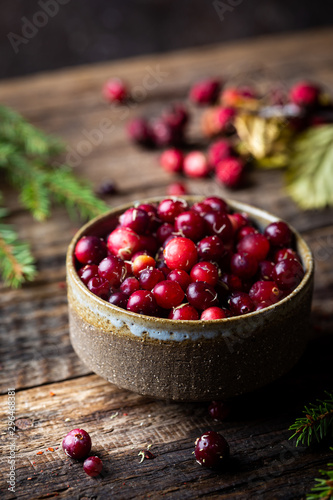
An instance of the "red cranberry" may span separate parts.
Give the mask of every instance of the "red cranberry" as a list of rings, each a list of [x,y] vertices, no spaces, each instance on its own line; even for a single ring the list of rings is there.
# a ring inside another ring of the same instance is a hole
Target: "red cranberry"
[[[62,447],[65,453],[70,457],[79,460],[86,458],[89,454],[91,449],[91,439],[89,435],[85,430],[81,429],[73,429],[66,435],[62,442]]]
[[[211,166],[215,168],[220,161],[224,159],[233,155],[233,151],[230,143],[226,139],[222,139],[212,143],[209,148],[207,153],[208,157],[208,161]]]
[[[202,310],[208,309],[209,307],[218,306],[218,297],[214,287],[204,282],[196,282],[189,285],[186,292],[187,298],[190,304],[197,309]]]
[[[256,94],[253,88],[247,87],[237,87],[239,88],[232,87],[224,89],[221,95],[221,101],[224,105],[231,106],[239,106],[244,100],[256,98]]]
[[[158,244],[155,237],[152,235],[141,235],[139,236],[140,248],[145,250],[149,255],[155,255],[158,249]]]
[[[210,206],[209,205],[204,203],[205,202],[197,202],[192,205],[191,210],[194,211],[199,214],[203,217],[208,213],[214,212],[214,209]]]
[[[270,249],[270,245],[268,240],[263,234],[258,233],[248,235],[241,239],[237,246],[238,253],[245,253],[252,256],[259,261],[265,259]]]
[[[199,240],[204,234],[205,229],[205,225],[204,221],[201,216],[197,213],[193,211],[185,211],[176,217],[175,222],[175,230],[183,236],[192,240],[195,241]]]
[[[168,238],[172,235],[175,230],[174,226],[172,224],[168,223],[164,223],[160,225],[157,231],[156,236],[161,245],[162,244],[163,244],[167,238]]]
[[[162,221],[166,222],[173,223],[175,219],[179,214],[188,209],[188,205],[186,201],[182,199],[165,199],[161,201],[158,207],[158,215]]]
[[[143,146],[150,146],[152,142],[152,137],[150,128],[148,123],[146,119],[140,118],[135,118],[130,121],[127,127],[127,132],[130,139],[134,142]]]
[[[190,91],[190,99],[195,103],[201,105],[212,104],[216,101],[220,91],[221,85],[220,81],[215,79],[208,79],[197,82],[193,85]]]
[[[222,435],[214,431],[208,431],[198,438],[195,443],[195,456],[196,460],[199,464],[209,468],[221,468],[225,463],[228,459],[230,454],[229,446],[227,442]]]
[[[228,206],[224,199],[220,198],[221,197],[211,196],[213,197],[208,197],[203,200],[204,204],[209,206],[213,211],[224,212],[228,211]]]
[[[299,261],[300,261],[300,258],[296,251],[290,248],[282,248],[278,250],[277,250],[274,256],[274,259],[275,263],[285,259],[295,259]]]
[[[192,306],[188,304],[181,304],[181,305],[171,310],[168,317],[169,319],[180,320],[199,320],[199,314],[197,310]]]
[[[139,208],[130,208],[121,215],[119,219],[121,226],[130,228],[138,234],[144,234],[148,227],[150,220],[150,218],[147,212]]]
[[[221,278],[222,283],[224,284],[228,292],[232,292],[241,291],[243,287],[243,283],[239,277],[233,274],[226,273],[222,273]]]
[[[126,309],[128,300],[129,297],[120,291],[116,291],[118,292],[113,292],[110,296],[108,301],[112,304],[118,306],[118,307]]]
[[[226,318],[230,316],[226,310],[219,307],[211,307],[209,308],[204,310],[201,315],[200,319],[208,321],[209,320],[217,320]]]
[[[247,254],[243,254],[235,253],[231,258],[231,269],[232,273],[241,278],[245,278],[246,279],[250,278],[256,274],[258,267],[258,263],[256,259],[252,256]]]
[[[262,280],[268,281],[272,280],[272,272],[274,267],[274,263],[270,261],[266,260],[262,260],[264,261],[259,262],[259,275]]]
[[[271,281],[258,281],[254,283],[249,291],[249,295],[251,299],[254,303],[256,305],[261,302],[266,301],[270,302],[271,304],[275,303],[279,301],[281,297],[281,293],[277,286],[275,282]]]
[[[188,112],[183,104],[184,103],[175,103],[162,112],[162,116],[163,120],[174,130],[183,133],[185,127],[188,122],[189,118]]]
[[[210,167],[207,160],[206,156],[202,152],[198,151],[192,151],[185,156],[183,166],[183,171],[187,176],[195,178],[199,178],[206,177],[210,171]]]
[[[176,130],[168,123],[162,118],[156,118],[150,123],[151,128],[152,138],[154,143],[157,147],[162,148],[170,146],[179,143],[178,130]]]
[[[290,91],[289,96],[290,100],[295,104],[301,107],[313,107],[317,105],[320,93],[319,87],[311,83],[307,82],[299,82],[292,87]]]
[[[278,262],[274,267],[272,274],[274,280],[279,288],[284,291],[285,290],[289,291],[297,287],[301,281],[304,275],[304,271],[299,261],[294,259],[286,259]]]
[[[99,186],[96,192],[97,192],[98,195],[103,196],[116,194],[118,190],[116,184],[112,181],[106,181],[99,185]]]
[[[272,223],[266,227],[264,233],[265,237],[269,240],[270,244],[277,247],[286,247],[290,245],[292,238],[292,233],[289,227],[285,222],[281,221],[277,221]]]
[[[224,243],[228,243],[232,239],[233,233],[232,225],[226,213],[218,212],[210,212],[206,214],[203,217],[206,222],[207,231],[211,235],[215,235],[219,237]]]
[[[229,404],[223,401],[212,401],[208,409],[209,414],[214,420],[223,421],[229,416],[231,410]]]
[[[216,176],[219,181],[226,186],[230,188],[235,188],[239,186],[243,177],[244,169],[244,164],[242,160],[238,158],[229,157],[222,160],[217,164],[216,169]]]
[[[167,279],[172,281],[176,281],[181,287],[185,292],[187,288],[190,283],[191,283],[191,279],[189,275],[184,271],[183,270],[175,269],[176,270],[172,270],[167,276]]]
[[[100,458],[96,456],[91,456],[86,459],[83,464],[83,468],[86,474],[90,476],[90,477],[94,477],[98,476],[101,472],[103,468],[103,464]]]
[[[147,315],[152,316],[156,315],[157,311],[157,305],[155,299],[151,291],[145,290],[138,290],[131,295],[128,300],[127,306],[127,310],[135,313]]]
[[[165,279],[164,273],[160,269],[156,269],[152,268],[154,269],[146,269],[141,272],[140,275],[139,279],[141,287],[145,290],[152,290],[157,284]]]
[[[249,220],[246,214],[244,214],[236,212],[237,213],[231,214],[230,213],[229,218],[232,224],[235,233],[236,232],[241,228],[246,226],[249,222]]]
[[[99,238],[95,236],[84,236],[76,243],[75,250],[75,256],[80,263],[85,264],[98,264],[106,256],[107,252],[106,246],[104,242]]]
[[[217,236],[208,236],[199,241],[197,246],[198,250],[199,257],[205,260],[219,261],[222,256],[223,256],[224,252],[224,245],[221,239]]]
[[[110,102],[114,102],[121,103],[127,99],[128,95],[128,91],[124,82],[120,79],[116,78],[111,78],[113,79],[108,80],[103,87],[103,94],[106,99]]]
[[[237,233],[237,241],[239,241],[245,237],[251,234],[255,234],[259,232],[252,226],[249,226],[247,225],[240,228]]]
[[[178,238],[174,238],[170,241],[169,241],[164,250],[164,258],[167,265],[171,270],[176,269],[184,270],[189,271],[197,261],[197,250],[195,245],[191,239],[180,237]]]
[[[154,268],[156,265],[155,259],[152,257],[148,255],[138,255],[140,256],[136,257],[132,264],[132,268],[133,274],[137,277],[139,277],[142,271],[148,268]]]
[[[215,134],[232,132],[233,128],[232,125],[234,119],[236,115],[236,110],[231,107],[219,107],[215,109],[214,118],[214,126],[213,126]]]
[[[110,255],[101,261],[98,267],[98,273],[100,277],[108,280],[111,286],[118,288],[126,273],[126,269],[122,260],[113,255]]]
[[[157,208],[155,205],[151,204],[141,204],[136,207],[136,208],[141,209],[147,212],[149,216],[150,220],[149,226],[148,227],[147,232],[150,233],[154,232],[157,228],[160,222],[157,215]]]
[[[213,286],[217,284],[219,276],[218,269],[214,264],[208,261],[201,261],[193,266],[191,270],[190,275],[192,282],[196,282],[201,281],[209,284]]]
[[[174,149],[169,149],[163,152],[160,158],[160,163],[161,165],[167,172],[176,173],[181,171],[183,166],[183,152],[178,149],[172,148]]]
[[[153,292],[156,301],[159,306],[165,309],[170,309],[179,305],[182,301],[184,297],[184,292],[180,286],[176,281],[166,280],[160,282],[154,287]]]
[[[127,277],[120,286],[120,291],[124,294],[128,296],[129,296],[136,291],[140,289],[140,285],[139,280],[133,277]]]
[[[254,310],[257,311],[261,311],[259,310],[265,309],[273,304],[272,303],[272,302],[268,300],[266,301],[259,302],[258,305],[257,303]]]
[[[87,284],[91,278],[99,276],[98,275],[98,266],[96,265],[86,265],[78,271],[78,274],[84,284],[87,285]]]
[[[101,298],[106,299],[109,297],[110,291],[110,284],[108,280],[104,278],[100,277],[93,277],[88,281],[87,286],[89,290],[97,296]]]
[[[182,196],[188,194],[187,188],[186,187],[183,183],[179,182],[168,184],[166,192],[168,196]]]
[[[249,313],[254,310],[254,306],[255,307],[253,302],[247,293],[243,292],[237,292],[233,293],[229,300],[230,309],[232,314],[236,316],[245,314]]]
[[[131,229],[126,227],[119,227],[112,231],[108,238],[107,245],[110,252],[124,260],[130,259],[134,253],[140,250],[140,238],[138,234]]]

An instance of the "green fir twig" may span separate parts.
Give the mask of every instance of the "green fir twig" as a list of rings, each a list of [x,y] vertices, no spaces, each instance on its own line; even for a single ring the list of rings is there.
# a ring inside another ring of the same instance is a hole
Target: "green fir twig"
[[[333,499],[333,463],[327,463],[328,470],[319,470],[319,471],[323,477],[319,478],[315,478],[315,482],[316,482],[315,486],[311,490],[311,491],[306,497],[307,500],[328,500]],[[333,452],[333,447],[329,449]]]

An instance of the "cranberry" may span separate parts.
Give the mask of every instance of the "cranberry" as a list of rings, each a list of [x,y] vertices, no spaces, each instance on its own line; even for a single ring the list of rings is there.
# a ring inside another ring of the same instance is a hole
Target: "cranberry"
[[[160,222],[158,218],[157,212],[157,208],[155,205],[151,204],[145,204],[145,203],[137,206],[136,208],[141,209],[147,212],[149,216],[150,220],[149,225],[147,231],[149,233],[154,232],[157,228]]]
[[[140,248],[145,250],[149,255],[155,255],[158,249],[158,243],[156,239],[153,235],[141,235],[140,234],[139,239]]]
[[[170,146],[179,143],[178,130],[176,130],[168,123],[162,118],[155,118],[151,123],[151,129],[152,137],[153,141],[157,147],[162,148]]]
[[[231,106],[238,106],[243,103],[243,100],[256,98],[256,93],[252,88],[248,87],[237,87],[239,88],[232,87],[224,89],[221,95],[221,101],[224,105]]]
[[[123,261],[114,255],[110,255],[101,261],[98,267],[98,273],[100,277],[108,280],[111,286],[118,288],[126,273],[126,270]]]
[[[127,127],[127,132],[130,139],[136,143],[145,146],[150,146],[152,142],[152,136],[148,121],[142,118],[135,118],[130,121]]]
[[[224,159],[233,155],[233,151],[230,143],[226,139],[222,139],[212,143],[207,152],[208,157],[208,161],[211,166],[215,168],[220,161]]]
[[[117,291],[112,293],[111,294],[108,301],[112,304],[118,306],[118,307],[126,309],[128,300],[129,297],[122,292],[121,291]]]
[[[239,186],[242,180],[244,171],[244,165],[243,161],[239,158],[230,157],[222,160],[216,165],[216,176],[218,180],[227,187],[231,188],[235,188]]]
[[[156,269],[152,268],[154,269],[146,269],[141,272],[140,275],[139,279],[141,287],[145,290],[152,290],[157,284],[158,283],[164,280],[165,280],[165,278],[164,274],[161,269]]]
[[[261,311],[259,310],[265,309],[273,304],[272,303],[272,302],[268,300],[266,301],[259,302],[258,305],[257,303],[254,310],[257,311]]]
[[[229,292],[233,292],[240,291],[243,289],[243,284],[240,278],[237,276],[233,274],[227,273],[222,273],[221,277],[221,281],[225,286]]]
[[[199,240],[204,234],[205,228],[205,224],[203,218],[197,213],[193,211],[185,211],[176,217],[175,222],[175,230],[183,236],[192,240],[195,241]]]
[[[299,261],[294,259],[286,259],[278,262],[274,267],[272,274],[272,276],[277,285],[279,289],[283,290],[291,290],[298,286],[302,279],[304,275],[304,271]]]
[[[161,201],[158,207],[158,214],[161,220],[165,222],[173,223],[175,219],[179,214],[188,209],[188,205],[186,201],[182,199],[165,199]]]
[[[292,87],[290,91],[289,96],[290,100],[295,104],[301,107],[313,107],[317,105],[320,93],[319,87],[311,83],[307,82],[299,82]]]
[[[209,284],[213,286],[217,284],[219,276],[218,269],[214,264],[208,261],[201,261],[193,266],[191,270],[190,275],[192,282],[196,282],[201,281]]]
[[[231,258],[231,269],[232,273],[241,278],[246,278],[244,279],[250,278],[256,274],[258,267],[258,262],[252,255],[236,253]]]
[[[186,303],[187,304],[182,304],[179,306],[171,310],[168,317],[169,319],[180,320],[199,320],[199,314],[197,310],[192,306]]]
[[[185,127],[189,120],[189,116],[188,112],[185,107],[182,103],[175,103],[169,107],[163,112],[162,117],[163,119],[172,129],[181,133],[183,132]]]
[[[86,459],[83,464],[83,468],[87,475],[91,476],[89,477],[94,477],[98,476],[101,472],[103,468],[103,464],[100,458],[96,456],[91,456]]]
[[[186,292],[187,298],[190,304],[197,309],[202,310],[208,309],[209,307],[218,306],[218,297],[214,287],[204,282],[196,282],[189,285]]]
[[[261,260],[263,261],[259,262],[259,275],[262,280],[268,281],[272,280],[272,272],[274,267],[274,263],[270,261],[266,260]]]
[[[270,244],[277,247],[284,247],[288,246],[291,242],[292,238],[292,233],[289,227],[285,222],[281,221],[277,221],[272,223],[266,227],[264,233],[265,237],[269,240]]]
[[[78,273],[82,281],[86,286],[87,284],[91,278],[99,276],[98,275],[98,266],[96,265],[86,265],[78,271]]]
[[[236,292],[234,293],[233,293],[229,300],[229,302],[231,313],[235,315],[235,316],[240,315],[246,314],[254,310],[254,306],[255,307],[253,302],[247,293],[243,292]]]
[[[221,85],[220,81],[215,79],[207,79],[196,83],[193,85],[190,91],[190,99],[195,103],[201,105],[208,104],[212,104],[216,101],[220,91]]]
[[[167,172],[176,173],[181,171],[183,166],[183,154],[179,149],[173,148],[174,149],[169,149],[163,152],[160,158],[160,163],[161,165]]]
[[[251,234],[246,236],[238,243],[237,248],[238,253],[245,253],[252,256],[259,261],[265,259],[270,249],[270,245],[268,239],[263,235],[259,233],[254,233],[256,234]]]
[[[230,316],[230,314],[228,314],[227,310],[215,306],[204,310],[201,315],[200,319],[208,321],[209,320],[217,320],[226,318]]]
[[[110,291],[110,284],[108,280],[104,278],[100,277],[93,277],[88,281],[87,286],[89,290],[97,296],[101,298],[106,299],[109,297]]]
[[[199,464],[209,468],[221,468],[229,458],[230,452],[229,446],[227,442],[222,435],[214,431],[208,431],[198,438],[195,443],[195,452],[194,452],[196,460]]]
[[[164,257],[166,264],[171,270],[176,269],[184,270],[189,271],[197,261],[197,250],[195,245],[192,240],[182,237],[174,238],[168,242],[164,250]]]
[[[138,290],[131,295],[128,300],[127,306],[127,310],[135,313],[147,315],[152,316],[156,315],[157,311],[157,305],[155,299],[151,291],[145,290]]]
[[[186,186],[182,183],[178,182],[176,182],[168,185],[166,191],[168,196],[180,196],[184,195],[188,193]]]
[[[215,235],[219,237],[224,243],[228,243],[232,239],[233,233],[232,225],[226,213],[218,212],[208,212],[203,217],[206,222],[207,231],[211,235]]]
[[[215,109],[214,112],[214,118],[213,131],[215,134],[224,133],[230,133],[233,129],[232,125],[234,119],[236,115],[236,110],[231,107],[226,107],[222,106]]]
[[[179,269],[174,269],[176,270],[172,270],[167,276],[167,279],[172,281],[176,281],[181,287],[185,292],[187,288],[190,283],[191,283],[191,279],[189,275],[184,271]]]
[[[209,407],[208,408],[208,412],[211,417],[215,420],[223,421],[229,416],[231,409],[229,404],[223,401],[212,401]]]
[[[271,281],[258,281],[254,283],[249,291],[249,295],[251,299],[254,303],[256,305],[261,302],[266,301],[270,302],[271,304],[275,303],[279,301],[281,297],[281,293],[277,286],[275,282]]]
[[[187,176],[195,178],[199,178],[206,177],[210,171],[210,167],[207,160],[206,156],[200,151],[192,151],[185,156],[183,166],[183,171]]]
[[[162,245],[166,239],[170,237],[175,230],[174,226],[172,224],[168,223],[164,223],[160,225],[157,231],[156,236],[158,240]]]
[[[150,220],[148,213],[144,210],[139,208],[130,208],[121,215],[119,219],[121,226],[130,228],[138,234],[144,234],[148,227]]]
[[[117,193],[117,188],[116,184],[112,181],[106,181],[99,185],[99,186],[97,190],[97,194],[100,196],[112,195]]]
[[[197,202],[192,205],[191,210],[194,211],[199,214],[203,217],[208,213],[210,213],[214,212],[214,208],[213,210],[209,205],[204,203],[205,202]]]
[[[106,256],[107,252],[106,246],[103,240],[95,236],[83,236],[76,244],[74,253],[78,261],[83,264],[98,264]]]
[[[73,429],[66,435],[62,442],[62,447],[65,453],[70,457],[79,460],[86,458],[89,454],[91,449],[91,439],[89,435],[85,430],[81,429]]]
[[[120,286],[120,291],[124,294],[128,296],[129,296],[136,291],[140,289],[140,285],[139,280],[133,277],[127,277]]]
[[[210,197],[208,197],[203,200],[204,204],[209,206],[213,211],[223,212],[227,212],[228,206],[224,199],[214,196]]]
[[[121,79],[117,78],[113,78],[108,80],[103,87],[103,95],[109,102],[113,102],[122,103],[126,100],[128,96],[128,92],[127,88],[125,84]]]
[[[237,241],[239,241],[245,237],[249,235],[258,233],[258,231],[252,226],[247,225],[240,228],[237,233]]]
[[[285,259],[295,259],[299,261],[300,261],[300,258],[296,251],[290,248],[282,248],[278,250],[277,250],[274,256],[274,259],[275,263]]]
[[[223,256],[224,252],[224,245],[221,239],[217,236],[208,236],[199,241],[197,246],[198,250],[199,257],[205,260],[219,261],[222,256]]]
[[[138,234],[131,229],[126,227],[119,227],[110,233],[107,241],[107,245],[110,252],[124,260],[130,259],[134,253],[140,250],[140,238]]]
[[[241,228],[246,226],[249,222],[249,220],[246,214],[242,214],[237,212],[229,215],[229,218],[232,224],[234,232],[237,232]]]
[[[170,309],[177,306],[181,303],[184,298],[184,292],[179,284],[175,281],[169,280],[159,282],[154,288],[153,293],[156,301],[159,306],[165,309]]]
[[[132,268],[133,274],[137,277],[139,277],[141,272],[146,269],[149,268],[154,268],[156,265],[155,259],[152,257],[148,255],[138,255],[140,256],[136,257],[132,264]]]

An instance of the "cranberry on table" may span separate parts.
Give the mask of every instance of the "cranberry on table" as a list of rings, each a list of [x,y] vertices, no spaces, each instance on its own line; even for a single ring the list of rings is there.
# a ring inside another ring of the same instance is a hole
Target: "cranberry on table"
[[[143,146],[150,146],[152,143],[152,135],[150,127],[147,120],[140,118],[135,118],[130,121],[127,126],[127,132],[130,139],[134,142]]]
[[[174,269],[176,270],[172,270],[167,276],[167,279],[172,281],[176,281],[181,287],[185,292],[187,288],[191,282],[191,279],[189,275],[185,271],[178,269]]]
[[[199,314],[197,310],[192,306],[191,305],[186,303],[187,304],[182,304],[179,306],[171,310],[168,317],[169,319],[180,320],[199,320]]]
[[[191,87],[190,94],[190,99],[195,103],[201,105],[209,104],[213,104],[217,100],[221,87],[221,82],[216,79],[206,79],[196,83]]]
[[[279,301],[282,295],[281,291],[278,288],[275,282],[271,281],[258,281],[254,283],[249,291],[249,296],[255,305],[262,302],[270,302],[271,304],[275,303]]]
[[[186,184],[184,184],[180,182],[174,182],[176,183],[172,183],[167,186],[166,192],[168,196],[180,196],[188,194],[188,191],[185,185]]]
[[[85,430],[77,428],[70,431],[65,437],[62,442],[62,447],[64,452],[70,457],[79,460],[86,458],[89,454],[91,449],[91,439],[88,433]]]
[[[183,164],[183,170],[186,175],[193,178],[200,178],[205,177],[210,173],[211,168],[205,155],[200,151],[192,151],[185,156]]]
[[[142,289],[147,290],[152,290],[157,284],[158,283],[165,280],[165,276],[162,270],[161,269],[149,268],[151,269],[146,269],[141,272],[139,278],[140,285]]]
[[[203,218],[197,213],[193,211],[185,211],[176,217],[175,222],[175,231],[181,234],[181,235],[194,241],[196,241],[203,237],[205,230],[205,224]]]
[[[286,259],[278,262],[274,267],[272,274],[273,279],[279,288],[283,291],[290,291],[297,287],[301,281],[304,275],[304,271],[302,266],[298,260],[292,259]]]
[[[163,253],[166,264],[171,270],[176,269],[184,270],[189,271],[197,261],[198,253],[195,245],[193,241],[187,238],[180,237],[178,238],[174,238],[168,242],[165,248]]]
[[[215,168],[218,163],[223,159],[227,157],[231,157],[233,155],[233,151],[230,142],[224,139],[216,141],[212,143],[208,149],[207,155],[208,157],[208,161],[211,166]]]
[[[109,281],[105,278],[98,276],[99,277],[94,277],[89,280],[87,284],[87,288],[93,293],[97,296],[103,299],[107,299],[109,296],[111,290]]]
[[[78,261],[82,264],[98,264],[105,257],[107,253],[107,249],[104,241],[96,236],[84,236],[76,243],[74,254]]]
[[[128,96],[128,92],[127,88],[125,84],[121,79],[117,78],[112,78],[105,83],[103,87],[103,94],[105,98],[110,102],[122,103],[126,100]]]
[[[215,235],[219,237],[225,244],[231,241],[233,234],[233,230],[232,225],[227,214],[226,213],[213,211],[206,213],[203,217],[206,223],[207,231],[209,235]]]
[[[146,290],[138,290],[131,295],[128,300],[127,306],[127,310],[135,313],[147,315],[152,316],[156,315],[157,311],[157,305],[155,299],[153,295],[150,291]]]
[[[156,285],[152,291],[154,295],[156,301],[159,306],[165,309],[170,309],[179,305],[180,305],[185,295],[183,290],[179,284],[175,281],[165,280],[160,282]]]
[[[148,227],[150,220],[149,214],[145,210],[138,208],[129,208],[120,216],[119,221],[122,227],[128,227],[134,231],[138,234],[144,234]]]
[[[234,293],[233,293],[229,300],[229,304],[232,314],[236,316],[246,314],[251,312],[254,310],[255,306],[253,302],[248,294],[244,292],[236,292]]]
[[[237,248],[238,253],[244,254],[245,253],[254,257],[257,261],[264,260],[267,256],[270,249],[270,245],[268,239],[263,235],[259,233],[254,233],[256,234],[247,235],[238,243]]]
[[[153,142],[158,148],[162,148],[177,144],[179,143],[182,135],[178,129],[176,129],[166,121],[160,117],[152,120],[150,124],[152,138]]]
[[[247,279],[253,277],[256,273],[258,268],[258,264],[257,260],[252,256],[248,254],[243,254],[237,253],[232,255],[231,260],[231,272],[237,276],[241,278]]]
[[[224,254],[224,245],[222,239],[215,235],[206,237],[199,241],[197,246],[199,257],[202,259],[215,261],[219,261]]]
[[[285,222],[281,221],[277,221],[272,223],[265,228],[264,234],[269,241],[271,245],[278,247],[287,247],[290,245],[292,238],[292,233],[289,227]]]
[[[231,188],[235,188],[239,186],[242,180],[245,167],[243,161],[239,158],[230,157],[221,160],[216,166],[216,176],[217,180],[227,187]]]
[[[129,277],[124,280],[120,286],[120,291],[124,294],[128,296],[140,289],[140,283],[138,279],[134,277]]]
[[[123,261],[114,255],[110,255],[101,261],[98,267],[98,273],[101,278],[107,279],[111,286],[118,288],[126,273],[126,270]]]
[[[91,278],[99,276],[98,275],[98,267],[99,266],[91,264],[93,265],[87,265],[80,269],[79,268],[78,274],[84,284],[87,285],[87,284]]]
[[[100,458],[96,456],[91,456],[86,459],[83,464],[83,468],[87,475],[91,477],[97,477],[101,472],[103,468],[103,464]]]
[[[204,310],[210,307],[218,306],[218,298],[217,293],[214,287],[204,282],[196,282],[190,284],[187,289],[186,294],[189,303],[194,307],[199,310]]]
[[[303,81],[305,82],[299,82],[293,86],[290,90],[289,97],[290,101],[297,105],[301,107],[306,107],[310,108],[317,105],[320,93],[320,88],[316,85],[309,82]]]
[[[221,468],[225,464],[228,459],[230,455],[230,451],[228,443],[222,435],[214,431],[208,431],[202,435],[196,440],[195,445],[195,450],[194,452],[196,460],[199,464],[209,468]]]
[[[179,103],[174,103],[163,111],[162,116],[163,119],[171,128],[180,132],[183,132],[186,125],[187,125],[189,118],[189,114],[186,108],[183,103],[177,102]]]
[[[215,420],[223,421],[229,416],[231,409],[229,404],[224,401],[212,401],[208,408],[208,412],[211,417]]]
[[[214,286],[218,283],[219,274],[217,266],[212,263],[208,261],[201,261],[193,266],[191,270],[190,275],[192,282],[196,282],[201,281],[209,284]]]
[[[174,148],[165,151],[161,154],[160,159],[160,163],[164,170],[168,172],[175,173],[180,172],[183,167],[183,160],[184,156],[181,150]]]
[[[158,215],[162,221],[166,222],[173,223],[175,219],[179,214],[188,209],[188,205],[186,201],[181,199],[165,199],[161,201],[158,207]]]
[[[218,307],[211,307],[209,308],[204,310],[201,315],[200,319],[208,321],[209,320],[217,320],[226,318],[230,316],[229,312],[226,310],[222,308]]]
[[[140,240],[140,236],[131,229],[126,227],[117,227],[109,236],[107,242],[107,246],[110,252],[124,260],[130,259],[134,253],[140,250],[141,243]]]

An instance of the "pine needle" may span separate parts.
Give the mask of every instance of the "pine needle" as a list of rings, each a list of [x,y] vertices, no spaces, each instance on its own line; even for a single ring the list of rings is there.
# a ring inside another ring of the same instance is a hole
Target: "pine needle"
[[[316,485],[311,489],[311,493],[306,496],[306,500],[328,500],[333,499],[333,463],[328,463],[327,466],[330,469],[326,470],[319,470],[319,471],[323,477],[315,479]],[[329,449],[333,452],[333,447]]]

